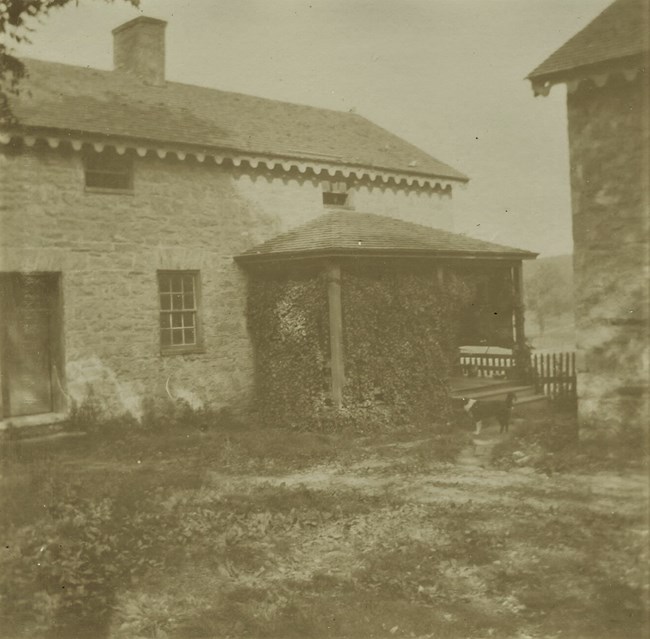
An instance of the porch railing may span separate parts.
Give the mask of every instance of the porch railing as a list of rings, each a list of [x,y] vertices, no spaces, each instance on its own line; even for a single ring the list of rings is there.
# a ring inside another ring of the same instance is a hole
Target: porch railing
[[[503,354],[461,353],[460,358],[460,371],[463,376],[474,377],[511,377],[515,370],[515,358],[513,355]]]
[[[544,394],[553,399],[565,397],[574,399],[576,395],[576,357],[574,352],[559,352],[557,353],[536,353],[530,355],[530,366],[526,376],[528,382],[534,385],[537,393]],[[507,354],[495,354],[471,352],[461,353],[459,363],[460,374],[467,377],[517,379],[519,376],[514,355]]]

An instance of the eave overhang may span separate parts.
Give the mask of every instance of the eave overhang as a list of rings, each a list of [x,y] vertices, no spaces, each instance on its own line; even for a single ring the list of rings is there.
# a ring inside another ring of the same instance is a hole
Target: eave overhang
[[[575,67],[549,73],[532,73],[525,78],[530,81],[535,96],[548,96],[553,86],[560,84],[566,84],[568,93],[574,93],[582,83],[587,82],[593,83],[596,87],[601,88],[607,84],[611,78],[618,77],[630,82],[634,81],[637,77],[647,76],[649,64],[649,55],[635,55],[582,66]]]
[[[436,260],[466,260],[475,261],[479,260],[494,261],[518,261],[534,259],[540,254],[528,251],[506,252],[468,251],[418,249],[405,250],[401,249],[391,250],[387,249],[341,248],[328,248],[288,252],[246,253],[233,257],[235,261],[243,266],[275,262],[288,262],[318,260],[359,259],[413,259]]]
[[[100,153],[106,148],[113,148],[120,156],[129,151],[140,157],[155,156],[161,159],[172,158],[181,161],[192,160],[202,163],[229,164],[242,170],[296,172],[308,178],[313,177],[323,179],[338,178],[358,180],[392,188],[420,189],[429,191],[450,192],[453,187],[464,187],[470,179],[465,176],[459,177],[437,176],[416,171],[398,171],[388,167],[359,165],[337,157],[326,157],[299,152],[295,154],[276,154],[266,151],[239,150],[229,147],[200,146],[133,137],[119,137],[100,133],[55,129],[43,127],[22,127],[0,128],[0,145],[7,145],[19,142],[28,147],[33,147],[37,144],[46,144],[50,149],[69,148],[78,153],[85,148],[91,148]]]

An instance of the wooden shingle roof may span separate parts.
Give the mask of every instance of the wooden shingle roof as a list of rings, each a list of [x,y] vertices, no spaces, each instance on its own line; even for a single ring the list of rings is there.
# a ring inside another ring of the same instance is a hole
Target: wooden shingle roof
[[[235,259],[241,262],[340,255],[359,256],[466,257],[487,258],[531,259],[536,257],[536,253],[493,243],[385,216],[351,211],[335,211],[324,214],[304,225],[282,234],[250,249]]]
[[[564,44],[529,74],[528,79],[535,81],[546,80],[559,80],[579,74],[581,69],[587,70],[601,64],[621,62],[646,56],[650,50],[650,4],[649,0],[616,0],[583,29]]]
[[[154,140],[162,143],[190,145],[209,152],[213,149],[237,150],[266,156],[322,160],[328,164],[365,167],[379,171],[384,170],[417,176],[431,176],[464,182],[468,179],[465,175],[355,113],[342,112],[283,102],[176,82],[165,82],[163,86],[150,86],[130,74],[34,60],[24,60],[29,75],[21,84],[20,97],[11,99],[12,109],[22,129],[52,130],[139,140]]]

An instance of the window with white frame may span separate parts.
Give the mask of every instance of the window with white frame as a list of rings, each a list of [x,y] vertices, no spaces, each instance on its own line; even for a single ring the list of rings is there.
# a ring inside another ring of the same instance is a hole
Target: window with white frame
[[[200,325],[199,320],[200,290],[199,271],[158,271],[160,331],[160,346],[162,352],[179,352],[196,351],[201,345]]]

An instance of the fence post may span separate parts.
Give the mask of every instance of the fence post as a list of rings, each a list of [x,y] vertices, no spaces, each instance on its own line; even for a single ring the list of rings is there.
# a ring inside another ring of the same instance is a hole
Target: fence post
[[[574,351],[571,355],[571,372],[572,394],[573,397],[577,396],[577,382],[576,359],[576,354]]]
[[[562,352],[558,353],[533,354],[530,359],[536,392],[545,394],[553,399],[569,396],[575,397],[576,391],[576,375],[575,364],[576,356],[575,352]]]

